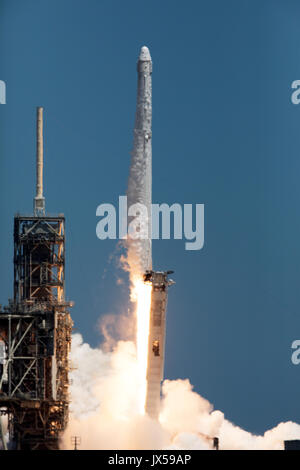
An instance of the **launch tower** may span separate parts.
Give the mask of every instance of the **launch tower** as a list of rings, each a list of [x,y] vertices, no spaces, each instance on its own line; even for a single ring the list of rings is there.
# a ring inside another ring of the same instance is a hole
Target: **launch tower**
[[[63,215],[51,216],[45,214],[45,201],[43,195],[43,108],[38,107],[37,112],[37,170],[36,193],[34,200],[34,213],[30,216],[16,215],[14,219],[14,297],[0,313],[0,413],[8,415],[10,441],[16,449],[58,449],[60,433],[65,429],[68,419],[68,358],[71,341],[72,322],[68,308],[73,304],[65,301],[65,219]]]

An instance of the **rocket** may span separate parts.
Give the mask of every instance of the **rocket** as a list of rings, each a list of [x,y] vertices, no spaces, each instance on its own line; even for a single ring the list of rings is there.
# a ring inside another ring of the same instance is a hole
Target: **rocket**
[[[143,237],[131,241],[128,245],[128,257],[134,272],[139,272],[143,277],[144,282],[152,285],[150,318],[148,344],[147,372],[146,373],[147,381],[145,405],[145,412],[154,419],[158,418],[160,405],[161,383],[163,379],[166,327],[166,314],[168,287],[174,282],[167,278],[172,271],[161,272],[152,270],[152,251],[151,236],[152,232],[151,215],[152,193],[152,59],[148,48],[144,45],[141,49],[137,64],[138,80],[137,98],[133,147],[128,187],[128,206],[135,204],[142,204],[147,210],[147,216],[144,216],[144,225],[147,229]]]

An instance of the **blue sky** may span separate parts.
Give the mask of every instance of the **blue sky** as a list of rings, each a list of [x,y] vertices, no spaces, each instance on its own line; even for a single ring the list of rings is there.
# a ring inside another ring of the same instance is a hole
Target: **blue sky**
[[[128,287],[116,283],[120,274],[111,258],[116,248],[115,241],[101,241],[96,238],[96,207],[103,202],[116,203],[126,190],[132,142],[136,94],[136,62],[141,45],[149,46],[153,61],[153,203],[205,203],[205,246],[200,252],[185,251],[183,241],[153,241],[154,265],[156,269],[174,269],[175,284],[169,296],[165,374],[167,378],[189,378],[196,390],[224,412],[226,417],[250,431],[260,433],[281,421],[292,420],[300,422],[299,388],[300,368],[291,363],[291,342],[300,338],[300,222],[299,213],[300,191],[300,107],[291,103],[291,83],[300,78],[300,3],[296,0],[203,0],[199,1],[87,0],[0,0],[0,78],[7,84],[7,105],[0,105],[0,171],[1,217],[0,238],[1,279],[0,300],[4,305],[13,292],[13,215],[17,212],[31,213],[35,181],[35,107],[41,105],[45,110],[45,185],[46,207],[50,213],[64,212],[67,219],[67,298],[76,301],[72,313],[76,328],[95,347],[101,340],[97,325],[100,317],[108,313],[120,314],[128,308]]]

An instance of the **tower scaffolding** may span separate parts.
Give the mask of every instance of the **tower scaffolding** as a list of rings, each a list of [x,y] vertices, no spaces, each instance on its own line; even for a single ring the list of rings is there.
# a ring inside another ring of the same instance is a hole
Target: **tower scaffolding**
[[[0,407],[7,414],[10,445],[17,449],[58,449],[60,437],[68,422],[68,386],[69,354],[71,343],[72,322],[69,309],[74,303],[65,301],[65,219],[63,215],[51,216],[45,214],[45,201],[43,195],[43,108],[37,108],[37,181],[33,215],[27,216],[17,214],[14,219],[14,297],[0,313]]]

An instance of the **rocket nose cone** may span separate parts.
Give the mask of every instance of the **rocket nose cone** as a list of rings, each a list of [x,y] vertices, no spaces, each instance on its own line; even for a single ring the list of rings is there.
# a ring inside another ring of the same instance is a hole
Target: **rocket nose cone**
[[[139,57],[139,61],[151,61],[151,56],[148,47],[144,46],[141,49]]]

